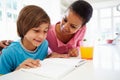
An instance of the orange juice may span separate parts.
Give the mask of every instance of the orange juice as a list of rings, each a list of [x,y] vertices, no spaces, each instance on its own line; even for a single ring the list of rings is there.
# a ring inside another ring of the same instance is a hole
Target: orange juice
[[[83,59],[88,59],[89,60],[93,58],[93,47],[82,46],[80,47],[81,57]]]

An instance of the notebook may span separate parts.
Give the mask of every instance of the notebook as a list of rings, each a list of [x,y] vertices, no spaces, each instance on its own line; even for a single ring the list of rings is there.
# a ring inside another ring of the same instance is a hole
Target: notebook
[[[76,68],[85,63],[86,61],[79,58],[46,58],[48,59],[44,59],[44,60],[40,62],[41,66],[36,68],[24,69],[20,69],[23,71],[29,72],[34,74],[40,76],[46,77],[53,80],[57,80],[63,77],[72,71]]]

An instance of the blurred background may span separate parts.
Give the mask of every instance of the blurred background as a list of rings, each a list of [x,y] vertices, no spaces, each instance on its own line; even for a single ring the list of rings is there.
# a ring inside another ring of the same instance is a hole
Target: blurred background
[[[37,5],[41,7],[47,12],[51,19],[51,23],[54,24],[59,21],[61,21],[62,17],[63,16],[65,11],[70,4],[76,0],[0,0],[0,40],[5,40],[3,39],[12,40],[16,40],[20,38],[17,36],[16,27],[16,23],[17,17],[21,8],[22,8],[26,5],[31,5],[29,4]],[[92,18],[88,24],[87,22],[87,32],[85,36],[85,39],[96,42],[100,42],[104,43],[105,41],[109,39],[113,39],[117,37],[118,33],[120,33],[120,0],[85,0],[87,1],[93,6],[93,10],[94,9]],[[120,39],[119,40],[120,42]]]

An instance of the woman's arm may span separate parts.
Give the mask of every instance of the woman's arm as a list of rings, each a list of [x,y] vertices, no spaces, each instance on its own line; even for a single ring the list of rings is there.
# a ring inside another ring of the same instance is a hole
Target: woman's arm
[[[5,48],[13,41],[11,40],[3,40],[1,41],[0,42],[0,51],[4,48]]]
[[[62,54],[54,52],[52,52],[49,56],[48,54],[48,58],[68,58],[70,56],[67,54]]]

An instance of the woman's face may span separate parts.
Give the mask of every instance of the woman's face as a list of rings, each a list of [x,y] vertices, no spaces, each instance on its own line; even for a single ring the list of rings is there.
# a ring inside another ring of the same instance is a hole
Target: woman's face
[[[83,23],[83,19],[75,13],[74,12],[69,10],[67,14],[63,17],[61,25],[61,32],[65,35],[74,34],[81,28]]]

